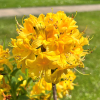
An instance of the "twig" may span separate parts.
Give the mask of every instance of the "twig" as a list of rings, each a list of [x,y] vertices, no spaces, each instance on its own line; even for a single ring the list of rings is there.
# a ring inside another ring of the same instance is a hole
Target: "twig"
[[[52,83],[52,85],[53,97],[54,100],[57,100],[57,96],[56,89],[56,84]],[[55,70],[51,70],[51,73],[55,72],[53,71]]]
[[[57,100],[56,88],[56,84],[53,84],[52,82],[52,86],[53,94],[53,99],[56,100]]]

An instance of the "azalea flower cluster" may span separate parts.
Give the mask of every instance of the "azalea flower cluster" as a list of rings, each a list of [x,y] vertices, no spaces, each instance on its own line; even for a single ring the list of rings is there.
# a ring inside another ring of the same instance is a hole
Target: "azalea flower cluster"
[[[10,88],[10,86],[5,82],[4,75],[2,73],[4,70],[4,65],[3,67],[4,64],[8,66],[9,66],[9,67],[12,71],[12,66],[10,62],[9,61],[10,56],[9,49],[4,50],[2,45],[0,45],[0,100],[3,100],[2,94],[6,91],[7,92],[9,92]]]
[[[35,83],[35,85],[34,85],[32,90],[30,94],[30,99],[33,100],[37,99],[40,100],[49,100],[51,97],[52,84],[51,83],[47,83],[44,79],[43,77],[42,79]],[[74,73],[69,69],[68,68],[68,73],[67,74],[63,74],[62,77],[65,79],[60,82],[56,84],[57,90],[58,99],[61,98],[63,98],[65,96],[66,98],[66,95],[69,95],[69,90],[73,90],[74,88],[74,86],[72,85],[74,85],[73,81],[74,81],[76,77]]]
[[[30,78],[31,76],[33,79],[42,77],[44,78],[46,82],[50,82],[55,84],[61,81],[61,76],[62,78],[63,73],[67,73],[67,69],[71,69],[77,67],[77,66],[81,67],[85,67],[83,63],[85,55],[88,54],[88,50],[84,50],[83,47],[85,45],[89,45],[89,38],[83,36],[84,33],[82,32],[80,33],[76,24],[76,22],[73,17],[69,17],[62,11],[58,11],[56,14],[52,13],[47,13],[47,15],[40,14],[38,18],[32,15],[29,16],[29,18],[24,19],[24,22],[22,27],[17,21],[18,29],[17,27],[18,37],[17,35],[16,39],[10,39],[12,40],[10,45],[14,48],[13,49],[12,52],[14,56],[17,63],[17,67],[22,69],[23,73],[27,67],[29,74]]]

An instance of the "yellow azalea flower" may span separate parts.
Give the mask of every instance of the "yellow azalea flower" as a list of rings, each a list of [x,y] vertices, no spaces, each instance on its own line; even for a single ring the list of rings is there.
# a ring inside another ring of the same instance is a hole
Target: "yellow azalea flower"
[[[63,73],[61,77],[62,78],[64,79],[56,84],[57,90],[58,98],[64,98],[62,97],[66,96],[66,94],[69,94],[69,90],[70,90],[74,89],[73,82],[74,81],[76,77],[74,73],[73,74],[73,70],[72,72],[69,68],[67,71],[67,74],[65,74]],[[40,93],[41,94],[42,92],[42,99],[44,100],[48,100],[48,99],[50,96],[50,94],[47,94],[46,96],[45,91],[48,90],[46,91],[51,91],[52,89],[52,84],[51,83],[47,83],[44,78],[40,78],[42,79],[38,81],[40,82],[36,82],[35,85],[34,85],[30,95],[31,100],[35,100],[33,99],[36,98],[39,100],[41,97]]]
[[[57,70],[53,72],[55,73],[51,73],[51,70],[49,70],[45,71],[45,75],[44,76],[45,80],[49,83],[54,83],[55,84],[59,82],[60,82],[61,78],[62,73],[63,75],[63,70],[55,69]]]
[[[3,75],[0,75],[0,82],[3,78]]]
[[[26,67],[25,62],[25,60],[26,58],[35,59],[35,54],[33,54],[37,52],[36,51],[33,47],[33,50],[30,45],[27,43],[30,41],[23,41],[22,39],[18,39],[17,41],[14,39],[12,39],[12,43],[14,47],[12,51],[13,54],[15,54],[15,58],[17,63],[17,67],[20,68],[22,64],[22,71],[24,72]]]
[[[4,93],[5,91],[8,92],[9,92],[10,88],[11,89],[9,84],[5,82],[5,80],[3,76],[1,83],[0,81],[0,89],[3,90]]]
[[[46,82],[51,83],[57,84],[57,83],[61,81],[62,77],[64,77],[63,73],[64,74],[68,74],[68,70],[70,69],[65,68],[67,69],[56,69],[52,74],[52,71],[50,70],[45,71],[45,74],[43,76]]]
[[[22,87],[26,87],[25,86],[27,82],[25,79],[21,85]]]
[[[58,11],[57,13],[57,17],[58,21],[57,25],[60,32],[61,33],[67,32],[71,32],[71,30],[73,30],[77,28],[78,28],[78,26],[74,24],[76,24],[76,21],[72,19],[74,18],[67,17],[65,13],[62,11]]]
[[[33,72],[35,76],[39,76],[38,77],[43,74],[44,74],[44,72],[49,70],[50,69],[54,69],[58,67],[54,64],[53,65],[53,61],[51,61],[51,59],[55,60],[59,57],[57,56],[53,58],[50,57],[50,55],[46,55],[45,53],[40,53],[36,59],[34,60],[27,59],[26,62],[27,67],[28,65],[29,71],[29,75],[31,71],[31,74]]]
[[[63,98],[64,95],[65,97],[67,93],[68,95],[68,91],[74,89],[73,82],[74,81],[76,77],[74,73],[69,69],[67,70],[67,74],[62,74],[62,76],[61,76],[63,79],[64,80],[56,84],[57,88],[57,91],[59,98]]]
[[[25,87],[25,86],[27,82],[27,81],[22,79],[24,78],[20,75],[21,76],[17,79],[20,81],[24,80],[22,81],[24,82],[20,85],[23,87]]]
[[[4,67],[2,66],[0,66],[0,71],[3,71],[4,69]]]
[[[0,96],[3,92],[3,89],[0,89]]]
[[[30,95],[31,100],[34,100],[34,98],[37,98],[39,100],[39,99],[46,100],[48,100],[46,99],[50,97],[50,93],[46,94],[46,91],[51,91],[52,87],[51,83],[47,83],[44,79],[43,77],[38,83],[37,81],[35,85],[34,85]],[[41,94],[43,95],[40,95]]]
[[[20,74],[20,77],[18,79],[19,81],[23,80],[23,78]]]
[[[10,57],[9,49],[8,48],[5,50],[3,50],[3,46],[0,45],[0,69],[3,70],[3,69],[2,65],[5,64],[12,70],[13,66],[12,65],[9,61]]]
[[[83,36],[84,32],[80,33],[76,24],[76,22],[73,17],[69,17],[62,11],[58,11],[56,14],[52,13],[47,13],[47,15],[40,14],[39,17],[36,17],[32,15],[29,16],[29,18],[24,19],[23,25],[22,26],[18,24],[18,21],[16,20],[19,27],[20,28],[17,28],[18,35],[16,39],[11,39],[11,45],[13,48],[12,52],[14,56],[17,63],[17,67],[22,69],[21,70],[24,72],[27,67],[29,71],[29,75],[30,76],[34,79],[35,78],[39,78],[44,77],[47,82],[57,83],[60,81],[61,77],[65,70],[74,68],[78,66],[83,67],[84,67],[84,64],[83,63],[85,55],[88,54],[88,50],[84,50],[83,47],[85,45],[89,45],[89,38]],[[54,70],[54,72],[53,73],[50,71]]]

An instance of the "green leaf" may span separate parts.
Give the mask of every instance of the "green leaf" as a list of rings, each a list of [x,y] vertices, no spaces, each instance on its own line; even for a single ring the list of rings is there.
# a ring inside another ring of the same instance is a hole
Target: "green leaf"
[[[3,40],[3,48],[5,51],[5,45],[6,35]]]
[[[30,100],[30,98],[25,95],[20,95],[20,97],[19,95],[17,100]]]
[[[3,75],[8,75],[8,73],[4,71],[0,71],[0,74]]]
[[[45,90],[45,94],[48,94],[52,92],[50,91]]]
[[[6,73],[10,73],[11,71],[9,67],[5,64],[3,64],[4,70]]]
[[[32,79],[33,78],[28,78],[26,86],[27,87],[29,83]]]
[[[22,81],[19,81],[16,86],[16,91],[17,89],[23,82],[23,79]]]
[[[12,77],[10,81],[10,83],[11,89],[15,91],[16,87],[16,78],[14,77]]]
[[[20,89],[21,89],[21,93],[25,95],[26,93],[27,95],[27,92],[24,87],[21,86]]]
[[[20,69],[15,69],[11,74],[11,76],[15,76],[15,75],[19,70]]]

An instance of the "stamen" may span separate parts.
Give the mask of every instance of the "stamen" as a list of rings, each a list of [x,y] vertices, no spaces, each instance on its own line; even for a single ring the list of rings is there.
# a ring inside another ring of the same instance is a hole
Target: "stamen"
[[[90,75],[88,74],[84,74],[79,71],[75,68],[74,68],[76,71],[83,75]]]

